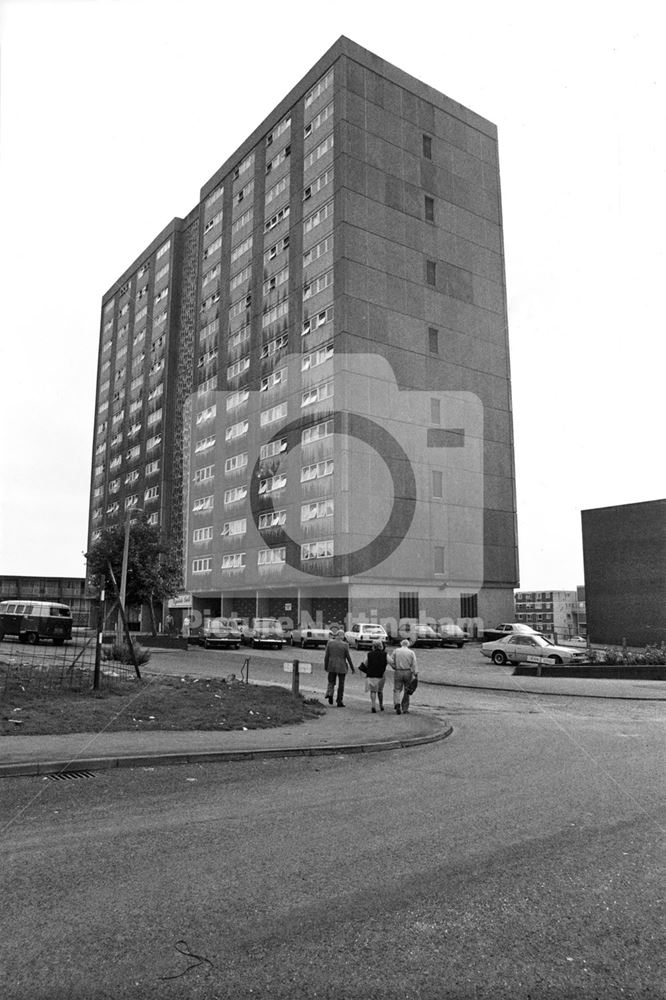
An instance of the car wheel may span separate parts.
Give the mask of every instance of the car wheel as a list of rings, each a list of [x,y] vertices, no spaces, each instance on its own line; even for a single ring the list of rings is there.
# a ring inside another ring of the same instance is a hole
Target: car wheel
[[[358,650],[360,649],[359,642],[357,638],[355,641],[355,649]]]
[[[61,646],[63,645],[65,640],[62,638],[54,638],[52,643],[56,646]]]
[[[550,662],[553,664],[562,664],[562,661],[563,662],[561,657],[557,655],[549,657]]]
[[[0,641],[1,643],[4,639],[5,634],[3,630],[1,628],[0,631]]]
[[[26,642],[31,645],[36,645],[39,641],[39,635],[35,632],[28,632],[26,636]]]
[[[493,652],[491,659],[494,663],[498,665],[502,665],[506,664],[507,660],[506,654],[502,650],[497,650]]]
[[[459,643],[457,643],[457,648],[461,649],[462,647],[463,649],[463,643],[461,642]]]

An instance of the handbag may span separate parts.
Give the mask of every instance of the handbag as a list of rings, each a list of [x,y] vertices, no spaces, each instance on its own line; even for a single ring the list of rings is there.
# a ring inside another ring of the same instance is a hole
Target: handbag
[[[358,668],[361,673],[367,674],[367,664],[365,660],[360,663]]]
[[[406,691],[409,696],[413,695],[416,690],[418,686],[418,676],[415,674],[413,674],[409,683],[406,688]]]

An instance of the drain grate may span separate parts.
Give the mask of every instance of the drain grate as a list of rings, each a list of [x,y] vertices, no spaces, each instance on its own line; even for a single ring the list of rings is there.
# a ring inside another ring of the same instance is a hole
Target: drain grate
[[[68,771],[63,771],[47,774],[46,778],[53,781],[60,780],[72,780],[80,778],[87,778],[94,777],[94,772],[87,770],[72,770]]]

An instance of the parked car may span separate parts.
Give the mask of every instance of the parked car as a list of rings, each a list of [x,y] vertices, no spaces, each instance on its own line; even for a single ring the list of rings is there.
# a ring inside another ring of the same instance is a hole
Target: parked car
[[[373,641],[377,639],[386,644],[388,641],[388,635],[383,626],[373,623],[360,622],[353,624],[351,628],[344,633],[344,637],[348,643],[358,649],[364,646],[370,647]]]
[[[287,636],[280,621],[274,618],[256,618],[251,621],[250,625],[242,634],[242,639],[245,644],[256,648],[262,646],[281,648],[286,641]]]
[[[463,647],[465,643],[469,641],[469,635],[460,626],[453,624],[439,625],[437,630],[440,638],[440,644],[443,646],[455,646],[459,648]]]
[[[397,635],[391,637],[391,642],[398,644],[405,638],[409,641],[410,647],[426,647],[431,648],[441,646],[441,638],[431,626],[426,624],[404,622],[400,626]]]
[[[301,625],[291,630],[291,641],[292,645],[304,648],[308,646],[325,646],[329,639],[331,634],[329,626]]]
[[[586,638],[579,636],[572,636],[568,637],[563,637],[561,640],[561,645],[574,647],[581,648],[587,648],[588,642]]]
[[[204,625],[202,633],[202,643],[205,648],[221,647],[240,648],[242,637],[240,630],[236,626],[234,621],[226,618],[215,618],[207,621]]]
[[[484,642],[502,638],[509,634],[539,634],[535,629],[522,623],[500,623],[493,628],[489,629],[484,629],[483,634],[483,638]]]
[[[582,663],[586,661],[586,654],[575,648],[556,645],[540,634],[516,633],[482,644],[481,649],[482,654],[492,659],[493,663],[500,664],[539,661],[544,663],[563,664]]]

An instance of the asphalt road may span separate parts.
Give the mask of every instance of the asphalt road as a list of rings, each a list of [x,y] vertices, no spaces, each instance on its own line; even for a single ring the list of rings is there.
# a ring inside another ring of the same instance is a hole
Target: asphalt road
[[[556,1000],[666,997],[664,922],[664,705],[528,697],[423,686],[419,698],[454,723],[454,736],[433,746],[382,754],[107,772],[76,780],[14,779],[0,783],[2,909],[0,917],[0,995],[5,998],[271,998],[458,998]]]

